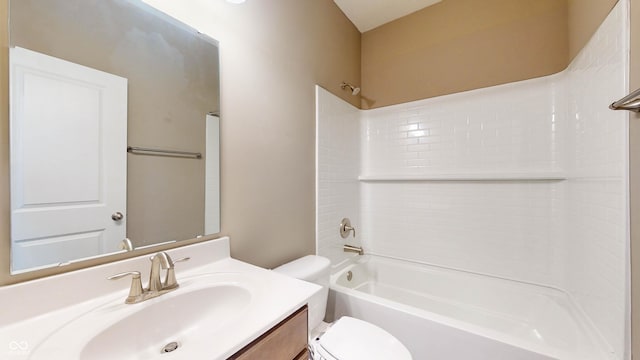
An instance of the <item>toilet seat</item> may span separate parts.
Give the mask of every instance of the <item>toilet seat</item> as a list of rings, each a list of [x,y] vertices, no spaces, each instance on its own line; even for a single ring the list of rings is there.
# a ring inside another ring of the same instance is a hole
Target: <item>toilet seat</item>
[[[377,326],[361,320],[350,317],[344,316],[332,324],[328,331],[317,339],[313,341],[313,349],[316,355],[315,359],[334,360],[386,360],[390,359],[399,360],[412,360],[411,355],[404,345],[392,335]]]

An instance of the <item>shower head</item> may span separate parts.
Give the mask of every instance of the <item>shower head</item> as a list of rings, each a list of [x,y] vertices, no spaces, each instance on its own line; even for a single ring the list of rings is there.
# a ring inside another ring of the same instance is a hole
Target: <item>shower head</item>
[[[351,91],[352,95],[357,95],[360,91],[361,89],[350,84],[345,82],[342,82],[340,86],[343,90],[347,89],[348,87]]]

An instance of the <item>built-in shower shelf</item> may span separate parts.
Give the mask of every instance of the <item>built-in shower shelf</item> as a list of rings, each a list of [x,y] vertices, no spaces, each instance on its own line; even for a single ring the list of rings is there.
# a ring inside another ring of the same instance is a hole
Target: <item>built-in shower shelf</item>
[[[552,181],[567,180],[566,173],[559,171],[551,171],[549,172],[480,172],[458,173],[419,174],[395,174],[373,175],[360,175],[358,179],[365,182],[384,181],[525,181],[529,180]]]

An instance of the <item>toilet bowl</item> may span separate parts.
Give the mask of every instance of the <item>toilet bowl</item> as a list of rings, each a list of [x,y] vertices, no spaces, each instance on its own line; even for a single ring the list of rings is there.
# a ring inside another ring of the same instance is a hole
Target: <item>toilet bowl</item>
[[[322,286],[322,291],[310,299],[308,304],[310,344],[312,359],[317,360],[386,360],[390,359],[399,360],[412,360],[411,354],[402,343],[389,333],[381,328],[365,321],[346,316],[341,317],[331,324],[322,323],[325,315],[329,288],[330,261],[323,257],[311,255],[297,259],[272,270],[294,278],[315,283]]]

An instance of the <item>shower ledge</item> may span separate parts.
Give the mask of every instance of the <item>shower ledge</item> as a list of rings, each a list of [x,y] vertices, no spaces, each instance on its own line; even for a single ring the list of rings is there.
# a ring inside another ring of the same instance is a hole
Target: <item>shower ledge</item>
[[[562,171],[525,171],[521,172],[467,172],[445,173],[415,174],[368,174],[359,176],[358,180],[367,182],[380,181],[529,181],[533,180],[544,181],[560,181],[568,179],[566,173]]]

